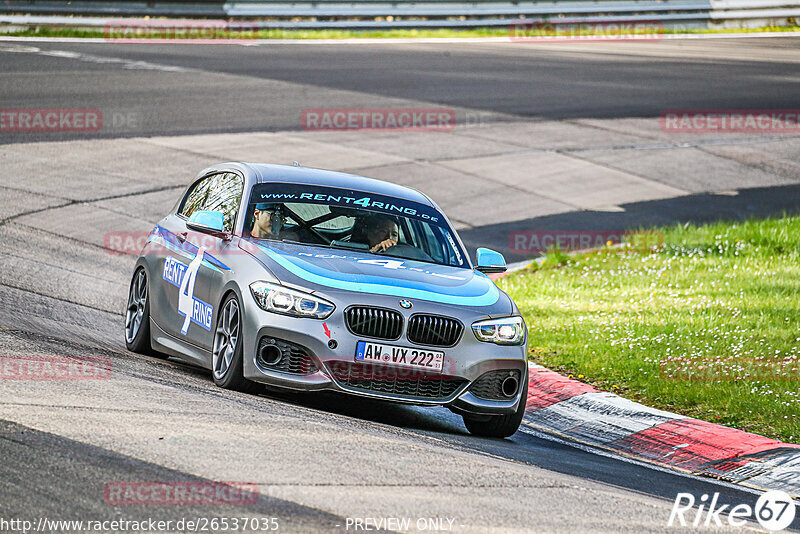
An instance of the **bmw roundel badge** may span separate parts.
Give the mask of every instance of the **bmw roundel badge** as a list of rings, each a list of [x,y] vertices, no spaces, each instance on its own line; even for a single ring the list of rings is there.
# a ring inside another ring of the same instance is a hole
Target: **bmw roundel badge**
[[[399,301],[399,305],[404,309],[408,309],[412,308],[413,305],[411,301],[404,299],[403,299]]]

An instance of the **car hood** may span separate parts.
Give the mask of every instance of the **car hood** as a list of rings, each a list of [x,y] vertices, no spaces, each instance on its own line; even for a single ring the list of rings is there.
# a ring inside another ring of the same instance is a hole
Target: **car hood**
[[[420,299],[446,304],[469,306],[491,306],[501,298],[501,293],[492,280],[482,273],[468,269],[459,268],[361,252],[279,242],[264,242],[246,241],[241,247],[254,256],[271,270],[280,281],[322,291],[329,289]]]

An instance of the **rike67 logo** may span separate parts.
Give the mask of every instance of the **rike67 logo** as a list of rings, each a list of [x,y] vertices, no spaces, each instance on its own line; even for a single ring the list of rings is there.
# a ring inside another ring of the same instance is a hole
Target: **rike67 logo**
[[[726,504],[718,504],[719,493],[714,493],[710,499],[708,494],[703,494],[698,501],[691,493],[679,493],[676,498],[667,525],[671,527],[676,526],[698,528],[716,528],[725,526],[738,527],[745,527],[748,521],[754,517],[763,528],[772,532],[784,530],[790,526],[795,519],[796,511],[795,504],[791,496],[782,491],[772,490],[761,495],[753,508],[747,504],[740,504],[733,506]]]

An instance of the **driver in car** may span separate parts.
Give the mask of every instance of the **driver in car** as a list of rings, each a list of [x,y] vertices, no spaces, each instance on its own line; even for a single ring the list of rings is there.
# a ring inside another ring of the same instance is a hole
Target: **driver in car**
[[[253,216],[253,226],[249,233],[250,237],[262,239],[296,239],[293,232],[286,232],[284,229],[286,218],[283,213],[281,204],[260,203],[255,205]]]
[[[398,244],[399,238],[399,228],[395,220],[388,216],[382,215],[374,215],[367,218],[364,223],[366,230],[367,241],[370,248],[370,252],[382,252]]]

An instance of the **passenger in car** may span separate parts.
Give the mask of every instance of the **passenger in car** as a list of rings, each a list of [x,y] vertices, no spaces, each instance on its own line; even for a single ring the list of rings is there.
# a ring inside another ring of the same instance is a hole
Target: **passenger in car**
[[[397,223],[391,216],[377,214],[368,216],[362,222],[365,236],[371,252],[382,252],[398,244],[399,240],[399,228]]]

